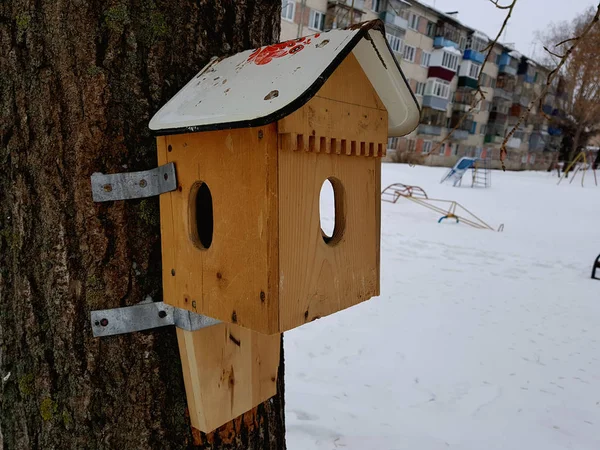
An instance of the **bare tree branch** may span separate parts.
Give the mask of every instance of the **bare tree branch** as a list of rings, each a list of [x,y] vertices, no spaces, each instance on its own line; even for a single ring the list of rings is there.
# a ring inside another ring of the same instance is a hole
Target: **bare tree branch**
[[[569,40],[574,42],[562,56],[558,64],[548,75],[546,84],[539,95],[531,101],[530,105],[520,117],[518,121],[511,130],[505,137],[500,150],[500,158],[503,170],[505,170],[504,160],[507,154],[506,145],[508,141],[527,117],[528,117],[533,107],[537,103],[542,104],[555,77],[560,71],[570,56],[577,47],[584,39],[600,19],[600,4],[599,2],[594,16],[585,26],[579,36],[569,39]]]

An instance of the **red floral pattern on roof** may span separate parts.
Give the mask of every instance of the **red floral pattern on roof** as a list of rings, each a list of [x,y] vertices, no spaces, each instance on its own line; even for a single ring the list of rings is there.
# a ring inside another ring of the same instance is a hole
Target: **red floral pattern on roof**
[[[301,38],[267,46],[256,49],[248,58],[247,62],[253,62],[258,65],[262,65],[267,64],[275,58],[279,58],[288,55],[292,55],[300,51],[305,48],[305,46],[311,44],[311,38],[301,37]],[[315,35],[317,38],[320,34]]]

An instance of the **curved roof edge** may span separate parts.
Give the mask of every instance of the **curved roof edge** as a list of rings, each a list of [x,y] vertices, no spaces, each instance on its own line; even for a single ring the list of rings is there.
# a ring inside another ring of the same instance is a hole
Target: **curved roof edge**
[[[379,20],[359,24],[347,29],[335,30],[239,53],[225,58],[213,60],[156,113],[148,125],[155,134],[160,135],[261,126],[274,122],[292,113],[310,100],[349,54],[353,53],[388,111],[388,135],[393,136],[403,136],[417,128],[420,116],[420,108],[387,42],[383,23]]]

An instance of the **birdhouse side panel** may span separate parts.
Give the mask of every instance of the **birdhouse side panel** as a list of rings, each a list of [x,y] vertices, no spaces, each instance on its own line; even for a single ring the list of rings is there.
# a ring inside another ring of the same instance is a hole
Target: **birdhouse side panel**
[[[162,236],[164,301],[177,307],[269,334],[276,333],[278,329],[278,277],[277,150],[276,125],[272,124],[264,127],[176,135],[159,138],[160,163],[175,162],[178,180],[178,190],[161,196],[161,230]]]

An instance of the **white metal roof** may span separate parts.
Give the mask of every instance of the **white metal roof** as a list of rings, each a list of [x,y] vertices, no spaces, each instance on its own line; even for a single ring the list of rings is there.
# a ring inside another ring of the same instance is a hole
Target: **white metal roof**
[[[389,136],[400,136],[408,134],[418,125],[420,113],[418,105],[385,39],[383,22],[377,20],[355,26],[351,29],[336,30],[243,52],[211,62],[158,111],[151,120],[149,126],[156,134],[168,134],[265,125],[288,115],[310,100],[347,55],[352,52],[388,110]]]

